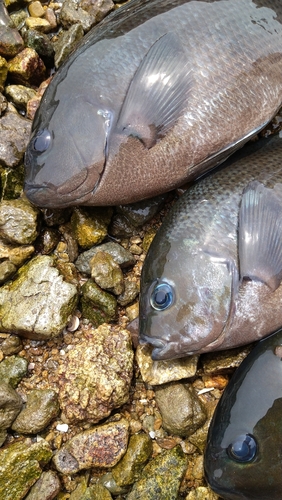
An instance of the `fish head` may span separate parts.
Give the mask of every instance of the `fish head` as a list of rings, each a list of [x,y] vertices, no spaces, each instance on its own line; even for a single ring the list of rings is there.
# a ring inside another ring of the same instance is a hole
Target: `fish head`
[[[232,289],[232,276],[228,267],[225,262],[219,262],[203,251],[190,255],[185,246],[179,242],[170,243],[162,238],[161,245],[158,238],[153,241],[143,267],[141,282],[140,313],[140,342],[153,345],[152,358],[158,360],[173,359],[208,351],[221,344],[224,334],[224,329],[230,313]]]
[[[282,374],[281,353],[282,330],[260,342],[256,346],[236,371],[224,392],[215,411],[209,430],[204,461],[206,478],[212,489],[221,497],[232,500],[243,499],[265,500],[269,498],[280,499],[282,494],[282,479],[281,474],[282,452],[282,423],[281,419],[282,403],[282,391],[281,378]],[[275,344],[279,344],[279,358],[275,353]]]
[[[43,207],[62,207],[77,204],[87,204],[87,200],[91,197],[103,171],[106,159],[107,137],[111,124],[112,113],[93,97],[82,94],[59,96],[59,87],[52,82],[45,92],[40,106],[36,113],[33,123],[30,141],[26,151],[25,162],[26,173],[25,190],[27,197],[36,205]]]

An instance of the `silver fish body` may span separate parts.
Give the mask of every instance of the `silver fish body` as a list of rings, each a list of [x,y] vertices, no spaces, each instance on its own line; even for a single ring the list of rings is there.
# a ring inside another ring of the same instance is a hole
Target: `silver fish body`
[[[154,345],[152,359],[168,359],[243,345],[266,336],[282,326],[282,285],[282,138],[276,137],[247,146],[227,160],[225,167],[199,181],[176,202],[158,231],[150,247],[144,263],[141,280],[140,319],[140,340]]]
[[[33,123],[32,134],[26,157],[26,194],[34,204],[46,207],[62,207],[72,205],[108,205],[132,202],[170,190],[188,180],[194,179],[211,167],[219,163],[245,142],[272,118],[282,103],[282,3],[276,0],[132,0],[93,28],[80,46],[59,69],[46,91]]]

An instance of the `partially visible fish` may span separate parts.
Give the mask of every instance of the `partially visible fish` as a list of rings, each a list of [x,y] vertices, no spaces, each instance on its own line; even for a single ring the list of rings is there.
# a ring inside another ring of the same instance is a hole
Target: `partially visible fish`
[[[220,497],[230,500],[281,500],[282,496],[282,384],[282,330],[259,343],[242,363],[233,376],[222,397],[216,409],[209,431],[207,445],[205,453],[205,467],[206,477],[211,487]]]
[[[260,339],[282,326],[282,139],[278,136],[247,146],[227,160],[225,167],[199,181],[176,202],[158,231],[150,247],[142,269],[140,307],[140,340],[154,345],[152,357],[157,360],[175,358],[238,346]]]
[[[46,91],[34,120],[31,139],[26,156],[26,194],[34,204],[45,207],[62,207],[72,205],[108,205],[133,202],[172,189],[187,180],[193,179],[224,159],[245,142],[272,118],[282,104],[282,2],[278,0],[133,0],[107,18],[90,32],[80,46],[59,69]]]

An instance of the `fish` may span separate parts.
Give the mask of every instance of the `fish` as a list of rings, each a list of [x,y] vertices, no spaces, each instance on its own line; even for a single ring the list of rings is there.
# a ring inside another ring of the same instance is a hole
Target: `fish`
[[[282,326],[282,160],[282,138],[278,135],[249,144],[230,157],[219,170],[198,181],[179,198],[165,217],[150,246],[143,265],[140,288],[139,341],[153,345],[152,356],[154,360],[171,359],[244,345],[269,335]]]
[[[113,205],[133,203],[171,190],[187,181],[194,179],[225,159],[267,124],[280,108],[282,101],[282,2],[274,0],[131,0],[92,29],[79,46],[59,69],[46,90],[33,122],[31,136],[25,158],[25,192],[30,201],[40,207],[65,207],[75,205]]]
[[[233,500],[241,499],[248,500],[282,500],[282,477],[281,473],[282,455],[282,329],[267,338],[261,340],[244,360],[231,379],[220,400],[216,409],[209,429],[204,459],[205,474],[208,482],[213,490],[224,499]]]

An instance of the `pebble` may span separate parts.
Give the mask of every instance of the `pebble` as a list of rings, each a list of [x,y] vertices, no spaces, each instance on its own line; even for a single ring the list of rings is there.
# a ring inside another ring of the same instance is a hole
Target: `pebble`
[[[8,429],[11,425],[21,410],[23,402],[19,394],[7,383],[2,380],[0,383],[0,430],[2,431]]]
[[[47,256],[37,256],[19,270],[18,277],[11,283],[0,288],[0,304],[1,326],[4,331],[13,333],[18,332],[19,335],[38,340],[51,338],[59,335],[68,322],[68,319],[75,307],[77,302],[77,291],[75,286],[69,283],[64,282],[62,277],[54,266],[54,258]]]
[[[131,485],[139,478],[144,466],[152,454],[153,449],[150,437],[145,432],[131,436],[130,438],[127,450],[125,454],[119,462],[112,468],[112,476],[119,487]]]
[[[25,199],[18,199],[14,200],[5,200],[0,203],[0,235],[7,243],[23,245],[28,245],[34,242],[38,234],[37,224],[38,226],[38,210],[34,207]]]
[[[47,63],[52,63],[54,56],[54,48],[49,38],[46,34],[39,31],[35,29],[29,28],[23,35],[26,46],[31,48],[35,50],[44,61],[46,60]]]
[[[4,359],[0,364],[0,380],[5,381],[6,383],[11,385],[11,387],[16,388],[19,383],[22,379],[27,373],[27,366],[28,364],[26,359],[18,356],[11,356]]]
[[[35,17],[43,17],[45,12],[45,11],[40,1],[36,0],[31,2],[28,5],[28,9],[30,16]]]
[[[113,294],[118,295],[122,294],[124,291],[124,280],[122,271],[119,265],[115,261],[111,255],[105,252],[99,251],[94,255],[90,261],[91,277],[101,288],[113,293]]]
[[[12,59],[8,63],[8,70],[10,78],[16,83],[21,84],[38,85],[45,79],[46,75],[46,69],[44,63],[34,49],[28,47],[23,50]]]
[[[24,434],[37,434],[47,427],[52,420],[59,414],[59,406],[57,394],[51,389],[43,389],[45,390],[34,389],[28,393],[25,407],[19,414],[13,423],[12,428],[16,432]]]
[[[0,259],[2,260],[6,259],[8,260],[17,267],[21,266],[25,261],[31,257],[34,252],[34,247],[31,245],[25,245],[19,246],[9,245],[0,239]]]
[[[102,242],[107,234],[107,229],[111,219],[112,211],[110,208],[101,209],[96,207],[87,210],[83,208],[75,208],[71,218],[71,225],[74,236],[78,243],[83,249],[87,249]]]
[[[207,487],[200,486],[195,489],[191,491],[190,492],[187,496],[185,500],[217,500],[220,498]]]
[[[136,282],[129,279],[125,279],[124,282],[124,289],[123,293],[119,295],[117,299],[118,303],[122,306],[125,306],[131,303],[138,295],[140,290],[139,288],[139,284]]]
[[[54,455],[53,460],[54,465],[57,471],[63,474],[73,474],[81,470],[95,467],[104,468],[113,467],[122,457],[126,451],[128,438],[128,423],[124,418],[116,422],[112,422],[95,427],[78,434],[72,438]]]
[[[252,348],[252,344],[243,348],[238,348],[217,352],[212,355],[209,353],[203,354],[201,358],[203,369],[206,374],[211,374],[220,372],[229,369],[236,368],[240,365],[243,360],[250,352]]]
[[[73,423],[85,421],[95,423],[108,416],[112,410],[119,407],[129,399],[129,391],[133,370],[133,355],[129,331],[114,328],[109,325],[102,325],[97,330],[89,329],[84,331],[85,338],[77,345],[67,352],[58,370],[59,400],[64,422]]]
[[[81,303],[82,313],[85,318],[89,319],[93,326],[97,327],[97,326],[115,319],[117,310],[117,302],[115,297],[111,294],[101,289],[93,280],[89,279],[87,282],[82,285],[81,290],[82,295],[81,299]]]
[[[146,500],[176,500],[178,497],[179,487],[187,467],[187,459],[180,446],[177,446],[171,450],[165,451],[156,457],[145,466],[140,479],[135,483],[131,492],[127,497],[127,500],[142,500],[146,498]]]
[[[92,258],[96,253],[100,251],[105,252],[112,256],[115,262],[123,269],[135,265],[135,260],[131,253],[127,250],[117,243],[113,242],[108,242],[102,244],[98,246],[94,246],[88,250],[80,254],[75,263],[76,266],[79,271],[86,274],[90,276],[91,274],[90,262]]]
[[[17,269],[16,266],[12,263],[6,260],[6,261],[0,263],[0,285],[3,284],[14,275]]]
[[[167,194],[163,194],[155,197],[132,204],[125,205],[121,205],[117,207],[117,212],[121,214],[136,228],[141,226],[151,220],[160,210],[168,196]]]
[[[0,338],[0,346],[1,350],[6,356],[14,354],[16,354],[22,350],[22,344],[21,340],[18,336],[6,334],[6,336],[2,342]]]
[[[22,441],[17,441],[8,445],[7,447],[0,449],[0,461],[1,465],[0,472],[0,498],[7,500],[19,500],[23,499],[31,487],[40,477],[42,472],[42,468],[49,462],[52,457],[52,451],[49,445],[44,439],[34,442],[29,438]]]
[[[4,90],[4,86],[7,78],[8,72],[8,65],[7,60],[0,56],[0,91],[2,91]]]
[[[82,25],[78,23],[79,24],[75,24],[65,31],[62,31],[58,39],[54,44],[55,58],[55,67],[58,68],[66,58],[69,54],[75,47],[78,42],[83,38],[84,32]]]
[[[27,106],[27,102],[36,95],[36,91],[32,89],[25,86],[19,85],[7,85],[5,88],[5,94],[13,103],[17,109],[25,111]]]
[[[192,378],[196,373],[199,356],[191,356],[174,360],[162,361],[152,361],[151,354],[152,348],[148,345],[139,345],[136,354],[136,358],[143,380],[152,385],[158,385],[173,381],[180,380],[184,378]]]
[[[61,484],[58,475],[54,471],[50,470],[50,471],[43,472],[37,482],[33,485],[28,494],[25,498],[25,500],[52,500],[57,496],[61,489]]]
[[[155,396],[163,421],[163,428],[170,434],[185,437],[189,436],[192,434],[205,423],[207,417],[204,405],[202,404],[193,387],[189,384],[177,382],[170,382],[170,383],[155,387]]]
[[[7,110],[0,119],[0,134],[1,138],[0,159],[0,164],[5,167],[10,167],[14,168],[16,166],[22,161],[29,139],[31,128],[31,122],[18,114],[13,108],[13,111],[10,104]]]
[[[23,41],[20,35],[17,30],[13,27],[6,8],[2,0],[0,7],[0,56],[9,57],[14,57],[17,53],[23,49],[24,45]]]

